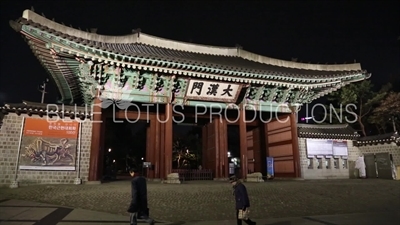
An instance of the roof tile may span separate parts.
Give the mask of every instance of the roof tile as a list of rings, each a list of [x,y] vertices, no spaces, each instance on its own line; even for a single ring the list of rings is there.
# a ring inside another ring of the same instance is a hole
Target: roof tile
[[[357,133],[357,131],[347,124],[298,124],[298,136],[304,138],[320,138],[339,139],[352,140],[356,139],[361,136]]]
[[[219,69],[229,69],[238,71],[255,73],[263,75],[272,74],[277,74],[286,77],[292,77],[294,76],[308,78],[340,77],[347,74],[364,73],[366,72],[361,70],[353,71],[325,71],[304,69],[286,68],[288,67],[270,65],[249,60],[236,56],[213,55],[209,54],[204,54],[177,50],[148,45],[140,43],[102,43],[86,39],[66,35],[58,31],[52,31],[55,35],[66,38],[72,41],[83,44],[87,46],[101,46],[100,49],[110,52],[124,55],[173,61],[179,63],[186,63],[198,65],[205,65]],[[29,24],[36,26],[40,29],[48,31],[48,29],[32,21],[28,21]]]

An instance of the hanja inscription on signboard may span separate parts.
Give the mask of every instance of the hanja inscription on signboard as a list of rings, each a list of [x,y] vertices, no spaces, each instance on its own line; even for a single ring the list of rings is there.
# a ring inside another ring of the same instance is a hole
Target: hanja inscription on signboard
[[[242,85],[240,84],[226,83],[213,81],[199,80],[190,79],[189,82],[186,94],[186,99],[201,100],[215,101],[230,102],[235,102],[242,87]]]

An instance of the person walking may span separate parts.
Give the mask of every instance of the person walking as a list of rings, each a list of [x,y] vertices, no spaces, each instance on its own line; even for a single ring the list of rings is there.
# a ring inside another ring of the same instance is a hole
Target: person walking
[[[359,173],[359,178],[364,178],[362,179],[366,178],[366,164],[365,166],[364,156],[361,154],[358,158],[355,163],[355,169],[358,169]]]
[[[132,166],[129,171],[130,174],[133,178],[131,182],[131,196],[132,196],[131,200],[130,205],[127,211],[130,213],[130,225],[138,225],[137,219],[144,219],[148,224],[153,225],[155,224],[155,221],[149,217],[149,212],[147,198],[147,186],[146,179],[139,175],[139,171],[137,167]]]
[[[250,203],[246,187],[245,186],[241,181],[235,177],[237,176],[231,176],[229,180],[233,187],[233,194],[235,198],[236,207],[236,211],[237,225],[242,225],[242,221],[245,221],[246,224],[252,225],[256,225],[256,222],[252,221],[248,217]]]

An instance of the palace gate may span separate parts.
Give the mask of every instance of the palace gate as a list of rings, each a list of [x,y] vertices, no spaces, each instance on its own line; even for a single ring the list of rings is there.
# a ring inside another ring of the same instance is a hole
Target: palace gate
[[[313,64],[275,59],[248,52],[239,47],[219,47],[180,42],[152,36],[137,30],[131,34],[123,36],[109,36],[78,30],[45,18],[30,10],[25,10],[21,18],[10,22],[11,27],[23,36],[37,58],[47,71],[60,93],[59,105],[91,106],[91,121],[103,121],[108,117],[131,119],[138,118],[150,121],[147,133],[147,158],[155,167],[149,176],[164,179],[172,170],[172,140],[174,116],[212,118],[202,124],[203,147],[204,169],[212,169],[216,178],[226,178],[228,174],[227,143],[227,126],[239,126],[241,175],[245,178],[248,172],[266,172],[265,156],[275,157],[275,176],[300,177],[299,155],[297,141],[296,114],[300,107],[349,83],[363,80],[371,76],[361,69],[360,63],[344,64]],[[84,179],[90,181],[99,181],[102,174],[104,123],[93,123],[88,173]],[[145,108],[147,103],[158,105],[160,112],[150,112],[146,115],[138,112]],[[202,108],[202,113],[190,112],[190,107]],[[75,112],[63,112],[64,116],[76,116]],[[217,111],[221,109],[221,113],[209,113],[211,109]]]

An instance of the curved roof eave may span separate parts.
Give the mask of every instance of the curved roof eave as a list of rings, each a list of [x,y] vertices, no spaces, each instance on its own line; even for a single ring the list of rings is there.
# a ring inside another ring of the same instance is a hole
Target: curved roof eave
[[[64,72],[60,69],[59,63],[50,53],[45,46],[45,43],[40,42],[35,39],[36,41],[29,35],[25,35],[25,38],[29,41],[27,41],[33,53],[46,70],[51,77],[54,81],[58,88],[60,94],[62,98],[61,100],[63,103],[70,104],[76,99],[73,98],[80,94],[78,93],[73,94],[70,86],[70,82],[68,80],[68,76],[59,75]]]
[[[314,64],[295,62],[286,60],[276,59],[252,53],[236,47],[224,47],[204,45],[183,42],[157,37],[143,33],[139,33],[121,36],[112,36],[96,34],[83,31],[60,24],[41,16],[30,10],[24,10],[22,17],[26,19],[66,34],[80,38],[95,41],[107,43],[123,43],[127,44],[132,43],[139,43],[159,47],[177,50],[202,54],[203,54],[238,57],[259,63],[289,68],[310,70],[327,71],[354,71],[361,70],[361,66],[360,63],[343,64]]]

